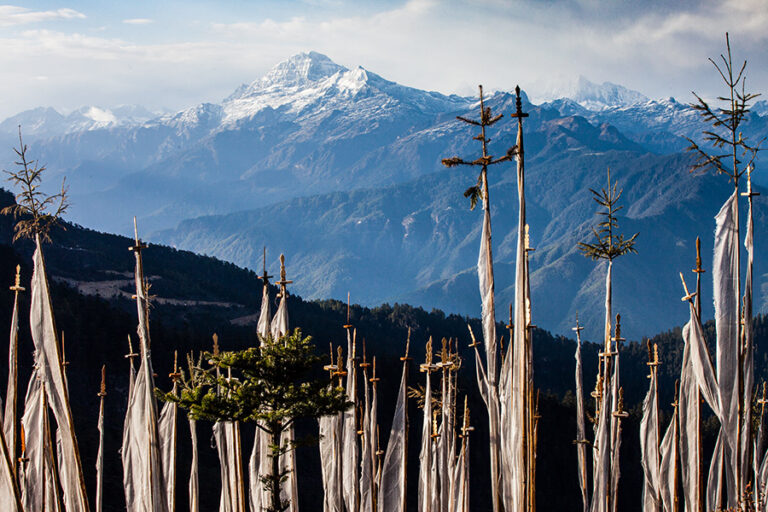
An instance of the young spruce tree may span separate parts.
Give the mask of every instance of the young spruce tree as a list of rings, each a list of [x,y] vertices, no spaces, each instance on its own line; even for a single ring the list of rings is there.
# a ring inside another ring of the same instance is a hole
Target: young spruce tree
[[[281,444],[281,433],[289,428],[295,420],[302,418],[314,419],[346,410],[350,406],[343,388],[334,386],[329,380],[312,376],[316,365],[320,360],[309,337],[304,337],[297,328],[293,333],[274,340],[268,339],[259,347],[253,347],[241,351],[223,352],[217,355],[205,352],[202,359],[209,362],[205,369],[201,365],[193,368],[190,376],[182,375],[179,393],[158,393],[161,399],[175,402],[188,411],[191,418],[197,420],[251,422],[270,436],[271,475],[261,477],[270,492],[271,500],[268,512],[282,512],[288,508],[289,503],[280,499],[281,483],[286,479],[287,471],[280,471],[279,457],[296,447]]]

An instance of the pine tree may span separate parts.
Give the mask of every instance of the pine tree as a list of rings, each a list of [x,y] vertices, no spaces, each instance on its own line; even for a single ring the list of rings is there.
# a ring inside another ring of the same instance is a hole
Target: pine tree
[[[712,127],[702,132],[704,140],[711,145],[711,149],[706,149],[691,139],[687,139],[691,145],[686,149],[698,155],[692,170],[712,168],[718,174],[725,174],[732,180],[737,189],[740,178],[753,161],[758,151],[761,141],[756,144],[750,143],[741,131],[741,125],[749,112],[750,102],[761,95],[746,92],[746,59],[738,69],[734,66],[728,32],[726,34],[726,54],[720,54],[721,65],[711,58],[709,59],[722,79],[726,87],[726,96],[718,96],[717,100],[722,106],[718,107],[712,106],[693,91],[697,102],[690,104],[692,108],[699,113],[704,121]],[[746,164],[741,159],[748,156]]]
[[[274,340],[268,339],[259,347],[253,347],[241,351],[223,352],[217,355],[204,352],[202,360],[208,362],[206,369],[200,365],[193,368],[190,376],[182,375],[179,394],[157,392],[161,399],[175,402],[188,411],[191,418],[196,420],[252,422],[270,436],[271,475],[262,476],[262,482],[269,490],[272,499],[267,512],[281,512],[287,509],[289,503],[280,499],[281,484],[289,472],[280,470],[279,458],[296,446],[281,445],[281,433],[289,428],[295,420],[303,418],[314,419],[346,410],[350,406],[343,388],[334,386],[326,379],[313,377],[315,368],[319,360],[310,337],[304,337],[298,328],[293,333]]]
[[[14,186],[18,186],[21,190],[16,196],[16,204],[3,208],[0,213],[12,215],[16,218],[22,217],[14,226],[15,235],[13,241],[23,238],[34,238],[38,236],[44,241],[50,241],[49,234],[50,229],[59,219],[68,208],[68,201],[67,188],[64,180],[60,192],[52,195],[45,194],[39,188],[46,167],[40,165],[38,161],[29,159],[27,153],[29,148],[23,142],[21,130],[19,126],[19,148],[13,148],[19,160],[14,162],[17,167],[16,171],[4,171]]]
[[[617,257],[629,253],[638,253],[634,247],[638,233],[633,234],[629,239],[625,239],[623,234],[618,233],[618,223],[616,215],[624,206],[617,206],[623,190],[618,189],[618,183],[611,184],[610,169],[608,169],[608,186],[598,191],[591,189],[594,201],[600,205],[601,210],[596,213],[603,219],[593,228],[594,242],[578,242],[578,247],[583,255],[593,260],[603,259],[611,261]]]

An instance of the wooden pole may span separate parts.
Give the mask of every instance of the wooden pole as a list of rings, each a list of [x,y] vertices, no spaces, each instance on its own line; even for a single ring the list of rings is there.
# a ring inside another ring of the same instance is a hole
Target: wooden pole
[[[696,441],[697,445],[697,477],[696,497],[695,510],[698,512],[704,512],[703,488],[704,484],[703,479],[703,460],[702,439],[701,404],[703,400],[700,391],[697,386],[697,437]],[[692,270],[696,275],[696,297],[695,304],[698,317],[701,318],[701,274],[706,271],[702,268],[700,237],[696,237],[696,268]]]
[[[377,475],[381,475],[381,457],[384,453],[380,448],[379,426],[376,424],[371,426],[377,430],[371,434],[375,435],[374,452],[374,459],[373,463],[374,467],[374,471],[372,474],[372,485],[373,489],[372,496],[373,509],[377,511],[378,489],[378,483]],[[372,388],[372,404],[377,402],[376,396],[377,392],[377,384],[380,380],[376,375],[376,359],[374,355],[372,362],[372,376],[370,380]]]
[[[673,413],[673,420],[675,423],[675,437],[678,441],[674,447],[673,481],[673,511],[676,512],[680,511],[678,482],[679,466],[679,448],[678,448],[680,437],[679,410],[679,380],[675,380],[675,395],[674,402],[672,403],[674,412]]]
[[[409,355],[409,351],[411,330],[409,326],[406,345],[405,356],[400,358],[403,363],[403,369],[405,388],[403,391],[404,395],[404,437],[403,464],[403,484],[402,511],[407,511],[407,482],[408,466],[407,462],[408,458],[408,433],[409,429],[408,408],[407,392],[408,372],[408,364],[411,359]]]
[[[101,375],[100,392],[96,395],[100,398],[99,419],[99,434],[100,438],[99,443],[99,452],[97,456],[97,480],[95,504],[96,512],[102,512],[103,500],[103,436],[104,438],[103,427],[104,403],[106,393],[106,372],[105,365],[102,365]]]
[[[6,397],[6,402],[10,403],[12,423],[12,427],[10,433],[10,439],[7,439],[9,447],[9,455],[13,463],[14,472],[13,470],[14,477],[18,480],[17,440],[17,425],[19,424],[17,415],[18,389],[18,316],[18,304],[19,292],[26,290],[20,284],[20,265],[16,265],[16,269],[14,285],[9,288],[14,292],[14,304],[13,308],[16,324],[12,326],[12,336],[10,341],[11,347],[10,352],[8,389],[10,393]]]
[[[142,365],[146,385],[153,381],[153,376],[150,371],[151,360],[149,356],[150,344],[150,339],[148,326],[149,316],[147,304],[148,299],[147,294],[148,288],[143,269],[143,260],[141,251],[148,246],[138,238],[136,218],[134,216],[134,241],[135,245],[129,248],[135,254],[137,266],[136,273],[137,292],[136,297],[137,302],[140,328],[144,331],[140,337],[140,352],[142,360]],[[150,483],[155,481],[154,468],[161,468],[162,464],[157,442],[158,438],[157,427],[157,414],[156,405],[152,398],[150,405],[151,415],[147,420],[148,442],[148,454]],[[151,503],[155,503],[159,500],[165,500],[164,496],[156,496],[154,485],[150,485],[148,491]]]

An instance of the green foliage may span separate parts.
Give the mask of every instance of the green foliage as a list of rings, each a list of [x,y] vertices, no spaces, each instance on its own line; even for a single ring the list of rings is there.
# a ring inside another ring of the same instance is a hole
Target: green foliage
[[[312,419],[341,412],[351,406],[342,387],[334,386],[328,378],[314,378],[313,373],[320,360],[309,336],[304,337],[297,328],[293,333],[274,340],[270,338],[263,340],[261,347],[252,347],[244,350],[218,353],[204,353],[197,365],[190,364],[189,375],[182,375],[179,393],[157,393],[162,400],[174,402],[188,411],[191,418],[199,420],[252,422],[269,435],[272,464],[271,474],[261,476],[262,483],[268,488],[272,498],[269,512],[278,512],[288,508],[288,502],[280,500],[280,486],[287,477],[288,470],[280,471],[279,458],[295,448],[296,443],[281,443],[281,435],[299,418]],[[207,366],[203,368],[202,361],[207,361]]]
[[[320,359],[316,354],[310,336],[304,337],[298,328],[293,333],[275,340],[269,338],[259,347],[253,347],[239,351],[223,352],[219,354],[203,353],[202,360],[208,362],[208,367],[194,366],[189,377],[183,375],[178,396],[171,393],[160,393],[160,399],[176,402],[180,407],[188,410],[192,419],[252,422],[259,422],[263,429],[271,433],[270,426],[276,425],[282,432],[297,418],[317,418],[342,411],[349,407],[343,388],[331,386],[331,380],[313,378],[312,373]]]
[[[46,168],[34,160],[29,160],[27,156],[28,147],[23,143],[20,126],[19,129],[19,148],[13,148],[19,160],[14,163],[19,169],[14,172],[5,170],[14,186],[21,188],[21,192],[16,195],[16,203],[1,209],[1,214],[12,215],[16,218],[24,217],[14,225],[14,242],[20,238],[33,238],[38,235],[44,240],[50,241],[49,232],[51,227],[68,208],[67,195],[67,189],[63,180],[61,190],[58,194],[48,195],[39,190],[39,186],[42,180],[42,175]]]
[[[739,129],[749,110],[750,102],[760,95],[746,92],[746,59],[738,70],[734,66],[728,33],[726,33],[726,55],[720,54],[722,65],[709,58],[726,86],[727,94],[716,99],[722,106],[715,108],[694,92],[697,102],[690,104],[712,128],[703,131],[704,139],[712,145],[712,152],[708,151],[689,138],[690,145],[687,149],[697,154],[697,160],[691,170],[713,168],[717,174],[726,174],[737,184],[739,178],[756,157],[761,141],[755,144],[750,144]],[[748,160],[744,166],[741,159],[746,156]]]
[[[629,253],[638,253],[634,246],[638,233],[633,234],[630,238],[625,239],[623,234],[615,234],[619,227],[616,215],[623,207],[617,205],[623,191],[615,183],[611,185],[610,172],[609,168],[608,173],[608,186],[598,191],[591,189],[594,199],[605,211],[598,210],[597,214],[603,219],[598,223],[596,228],[592,227],[595,243],[579,242],[578,246],[583,255],[593,260],[604,259],[611,261],[617,257]]]

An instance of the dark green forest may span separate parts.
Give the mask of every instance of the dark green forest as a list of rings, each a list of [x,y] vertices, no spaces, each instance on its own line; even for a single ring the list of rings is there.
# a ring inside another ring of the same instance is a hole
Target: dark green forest
[[[44,247],[58,329],[63,333],[72,405],[89,494],[93,495],[98,434],[96,428],[101,365],[107,368],[105,479],[105,511],[124,510],[120,448],[128,385],[127,336],[136,337],[136,310],[131,295],[134,256],[128,249],[133,240],[65,223],[51,231],[52,242]],[[255,272],[212,258],[161,246],[150,246],[144,253],[145,268],[154,297],[150,318],[152,359],[158,388],[169,390],[173,355],[211,349],[211,336],[217,332],[223,350],[236,350],[258,344],[254,322],[262,296],[262,285]],[[459,395],[469,395],[472,426],[471,494],[474,511],[489,509],[486,412],[478,392],[467,324],[480,333],[479,320],[398,304],[386,304],[371,309],[352,305],[349,318],[366,347],[368,358],[376,355],[382,444],[387,440],[407,334],[411,329],[411,364],[408,383],[416,385],[424,379],[417,367],[424,359],[424,346],[428,338],[455,338],[463,364],[459,374]],[[537,328],[534,332],[534,380],[540,392],[537,473],[537,506],[541,511],[573,509],[580,500],[576,477],[574,367],[575,341]],[[642,473],[639,461],[638,428],[641,402],[647,389],[646,340],[627,341],[621,350],[621,379],[630,416],[623,424],[622,467],[619,502],[621,511],[639,510]],[[345,343],[346,304],[334,300],[306,301],[295,295],[289,298],[290,323],[313,337],[319,353],[328,354],[330,344]],[[0,288],[0,326],[9,329],[13,296],[11,291],[16,265],[21,265],[22,283],[29,283],[33,245],[27,241],[12,243],[13,219],[0,216]],[[659,370],[660,404],[666,425],[681,363],[683,344],[679,328],[655,336],[651,341],[658,344],[662,365]],[[201,510],[215,510],[219,497],[219,472],[215,449],[208,449],[211,425],[200,421],[198,435],[201,441]],[[318,449],[310,443],[298,449],[300,502],[305,505],[322,502]],[[28,323],[28,294],[21,293],[19,410],[31,369],[32,349]],[[177,503],[180,511],[187,506],[187,477],[189,469],[189,434],[186,421],[180,420]],[[416,507],[419,428],[415,423],[420,416],[414,400],[410,404],[409,501]],[[756,356],[756,383],[768,376],[768,354],[760,348],[768,346],[768,326],[764,317],[755,319]],[[595,385],[598,345],[586,342],[583,347],[585,394]],[[108,283],[117,293],[109,297],[81,293],[90,283]],[[317,436],[316,424],[306,423],[297,426],[297,438]],[[249,427],[243,429],[244,459],[250,455],[253,432]],[[709,450],[714,441],[716,421],[705,423],[705,441]],[[0,193],[0,207],[13,203],[13,196],[4,190]],[[687,308],[677,297],[669,297],[669,307]],[[0,365],[0,387],[4,387],[7,369],[5,364]],[[706,324],[708,339],[714,338],[713,323]],[[7,347],[1,344],[0,358],[7,359]],[[289,280],[291,255],[286,254]],[[500,322],[498,332],[507,334]]]

